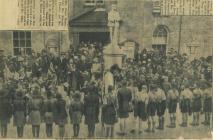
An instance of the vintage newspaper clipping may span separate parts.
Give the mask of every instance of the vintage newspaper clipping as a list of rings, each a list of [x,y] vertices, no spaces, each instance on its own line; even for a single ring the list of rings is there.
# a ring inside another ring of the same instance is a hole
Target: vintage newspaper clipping
[[[212,139],[213,133],[213,100],[212,96],[213,32],[213,0],[0,0],[0,139]]]

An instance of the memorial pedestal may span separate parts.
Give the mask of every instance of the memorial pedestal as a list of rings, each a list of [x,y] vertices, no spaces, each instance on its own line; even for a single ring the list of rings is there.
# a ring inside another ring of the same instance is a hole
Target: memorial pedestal
[[[112,65],[113,66],[115,64],[116,64],[120,67],[118,68],[122,68],[122,61],[123,57],[124,53],[123,55],[123,50],[118,47],[120,46],[109,44],[110,45],[106,46],[103,52],[104,56],[104,66],[105,70],[110,69]]]

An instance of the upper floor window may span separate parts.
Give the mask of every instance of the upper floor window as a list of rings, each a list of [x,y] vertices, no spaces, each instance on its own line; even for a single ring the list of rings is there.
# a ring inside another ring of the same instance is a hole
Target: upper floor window
[[[161,1],[159,0],[154,0],[153,3],[153,14],[156,15],[160,15],[161,11]]]
[[[91,6],[102,5],[104,4],[104,0],[85,0],[85,4],[83,5],[87,6]]]
[[[13,49],[14,55],[27,55],[31,54],[31,32],[29,31],[14,31],[13,34]]]

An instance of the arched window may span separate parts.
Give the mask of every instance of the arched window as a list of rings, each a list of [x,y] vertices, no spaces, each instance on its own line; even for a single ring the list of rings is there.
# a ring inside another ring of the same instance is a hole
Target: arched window
[[[152,45],[153,49],[156,49],[164,53],[166,53],[166,49],[168,42],[168,28],[164,25],[158,25],[155,29],[153,33]]]
[[[167,39],[167,31],[165,27],[161,25],[159,26],[154,30],[153,37],[166,37]]]

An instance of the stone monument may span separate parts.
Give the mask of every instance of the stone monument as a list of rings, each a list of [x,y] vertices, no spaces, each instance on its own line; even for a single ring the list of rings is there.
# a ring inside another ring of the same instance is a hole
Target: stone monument
[[[104,66],[105,70],[109,70],[110,69],[112,65],[117,64],[121,69],[122,65],[123,52],[122,50],[118,45],[119,28],[121,19],[120,16],[119,12],[117,10],[117,5],[113,4],[111,9],[108,13],[108,25],[110,33],[110,44],[108,44],[105,48],[103,52],[104,56]]]

